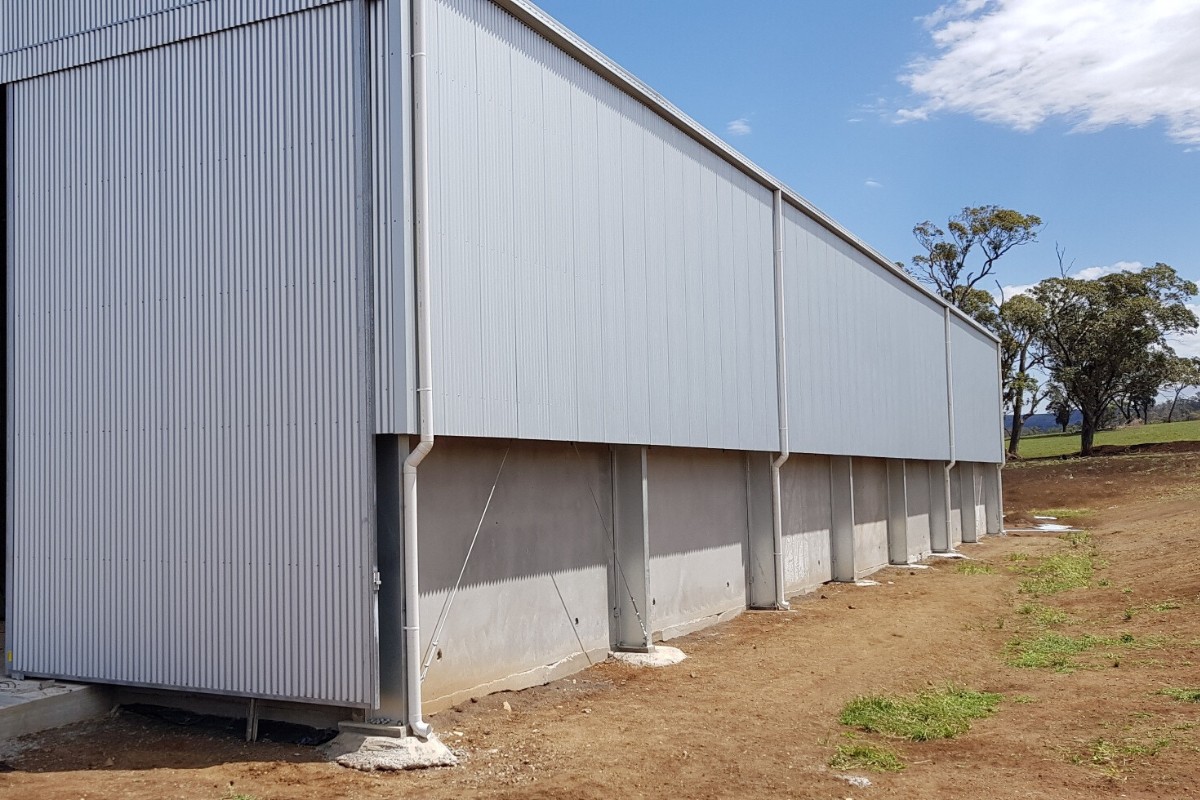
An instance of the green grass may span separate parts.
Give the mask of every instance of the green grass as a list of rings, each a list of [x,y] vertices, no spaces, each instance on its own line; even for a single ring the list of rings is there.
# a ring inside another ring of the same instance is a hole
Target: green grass
[[[1200,703],[1200,689],[1166,688],[1158,692],[1158,694],[1166,696],[1181,702],[1185,702]]]
[[[1030,617],[1038,626],[1047,627],[1066,623],[1069,619],[1068,614],[1062,610],[1035,603],[1026,603],[1017,608],[1018,614]]]
[[[882,773],[902,771],[906,766],[897,754],[888,748],[868,743],[855,742],[848,744],[840,744],[828,763],[831,768],[841,770],[862,769]]]
[[[961,574],[971,575],[990,574],[994,574],[995,570],[991,565],[984,563],[967,561],[959,564],[956,571]]]
[[[1091,554],[1061,553],[1047,557],[1036,565],[1020,568],[1020,572],[1027,577],[1019,583],[1019,591],[1036,597],[1054,594],[1071,589],[1089,586],[1095,567]]]
[[[1160,738],[1146,743],[1133,739],[1127,739],[1121,742],[1114,742],[1100,738],[1089,743],[1089,752],[1091,763],[1099,766],[1122,765],[1134,758],[1155,756],[1171,744],[1170,739]]]
[[[1060,521],[1063,520],[1076,519],[1088,516],[1094,513],[1092,509],[1088,508],[1050,508],[1030,511],[1031,515],[1053,517]]]
[[[1167,643],[1165,639],[1153,637],[1138,639],[1128,632],[1115,638],[1103,637],[1086,634],[1074,637],[1055,632],[1047,632],[1032,638],[1011,640],[1006,646],[1005,660],[1010,666],[1032,669],[1052,669],[1057,672],[1069,673],[1086,666],[1074,657],[1101,647],[1112,647],[1139,650],[1161,647]],[[1119,665],[1120,659],[1109,653],[1107,657],[1114,662],[1114,666]]]
[[[1127,446],[1139,444],[1180,441],[1200,441],[1200,420],[1182,422],[1164,423],[1128,427],[1120,430],[1097,432],[1095,445],[1110,445]],[[1039,458],[1063,456],[1078,454],[1080,447],[1080,436],[1078,432],[1066,434],[1047,434],[1022,437],[1019,450],[1021,458]]]
[[[976,692],[958,687],[949,686],[944,689],[905,696],[864,696],[856,698],[845,705],[839,717],[840,723],[869,732],[881,733],[917,741],[952,738],[969,730],[971,720],[990,717],[1003,697],[998,694]]]
[[[1182,608],[1182,605],[1178,602],[1174,600],[1168,600],[1160,603],[1150,605],[1149,608],[1158,612],[1163,612]]]
[[[1081,665],[1073,657],[1109,642],[1105,639],[1087,634],[1077,637],[1073,637],[1053,632],[1048,632],[1031,639],[1017,639],[1008,643],[1006,660],[1009,665],[1020,668],[1039,669],[1052,669],[1058,672],[1072,672]]]

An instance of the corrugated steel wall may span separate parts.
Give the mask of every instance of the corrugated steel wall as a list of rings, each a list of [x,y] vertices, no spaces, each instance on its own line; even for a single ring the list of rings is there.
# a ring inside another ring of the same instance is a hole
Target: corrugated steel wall
[[[810,218],[789,206],[785,212],[785,288],[788,353],[789,431],[792,450],[798,452],[937,460],[950,458],[944,350],[944,312],[940,305],[884,268],[873,263]]]
[[[370,17],[370,55],[373,68],[371,87],[373,163],[374,167],[375,313],[376,430],[380,433],[409,433],[416,432],[413,315],[407,311],[414,307],[412,228],[412,162],[409,43],[411,39],[408,0],[375,1],[366,4]]]
[[[996,344],[962,319],[951,316],[951,337],[955,418],[956,456],[958,460],[988,463],[997,463],[1003,461],[1002,425],[1000,403],[1000,380]]]
[[[772,271],[771,192],[488,1],[436,0],[430,33],[435,353],[439,434],[578,440],[768,450],[777,446]]]
[[[14,81],[134,52],[331,3],[339,0],[0,0],[0,82]]]
[[[15,581],[8,610],[14,671],[348,704],[370,704],[375,696],[371,578],[374,522],[369,274],[362,247],[362,122],[356,49],[361,4],[339,4],[9,86],[9,365],[8,516]]]

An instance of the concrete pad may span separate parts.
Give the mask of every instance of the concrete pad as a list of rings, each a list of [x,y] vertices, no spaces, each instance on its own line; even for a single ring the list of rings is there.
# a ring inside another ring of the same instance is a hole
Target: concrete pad
[[[859,579],[854,582],[854,586],[863,587],[879,586],[881,584],[877,581],[866,579]]]
[[[0,740],[21,736],[102,716],[113,708],[112,692],[109,687],[66,683],[55,681],[21,680],[7,679],[0,681]]]
[[[367,772],[378,771],[399,771],[437,767],[457,766],[458,760],[452,751],[433,736],[425,740],[414,737],[399,738],[378,736],[368,736],[352,733],[341,733],[321,748],[322,752],[327,759],[345,767]]]
[[[613,652],[611,655],[614,659],[633,666],[644,667],[663,667],[678,664],[688,657],[678,648],[667,646],[657,645],[649,653],[625,652]]]
[[[951,551],[951,552],[932,553],[929,557],[931,559],[961,559],[970,560],[968,556],[958,552]]]

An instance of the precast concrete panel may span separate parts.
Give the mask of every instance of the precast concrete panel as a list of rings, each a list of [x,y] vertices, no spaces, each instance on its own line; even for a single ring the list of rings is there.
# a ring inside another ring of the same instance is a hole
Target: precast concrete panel
[[[88,64],[288,14],[316,8],[339,0],[103,0],[0,0],[0,83],[11,82]]]
[[[430,124],[432,192],[434,355],[438,432],[442,434],[760,450],[777,448],[771,191],[489,0],[434,0],[430,17]]]
[[[927,461],[907,461],[906,466],[906,486],[908,511],[907,540],[909,561],[918,561],[928,556],[932,552],[930,505],[931,496],[929,478],[930,473]]]
[[[419,504],[422,661],[430,664],[424,685],[425,708],[430,711],[488,691],[525,688],[606,658],[610,637],[609,566],[612,553],[612,489],[608,447],[540,442],[441,438],[421,467]],[[436,646],[430,646],[442,620]]]
[[[887,463],[883,459],[853,458],[854,567],[856,578],[872,573],[888,563],[887,529],[888,515],[888,490]]]
[[[963,541],[962,494],[962,483],[964,464],[960,462],[950,470],[949,526],[950,544],[951,549],[958,547]]]
[[[807,591],[832,579],[830,546],[831,542],[832,518],[829,457],[824,456],[802,455],[797,454],[790,457],[781,470],[782,508],[784,531],[785,584],[788,593]]]
[[[1001,389],[996,344],[964,320],[951,316],[951,334],[956,448],[955,455],[958,460],[986,463],[1001,463],[1003,459],[1003,433],[1000,400]]]
[[[897,458],[942,459],[950,455],[944,350],[944,308],[890,271],[861,255],[838,237],[795,208],[787,206],[784,224],[785,295],[788,353],[788,407],[791,450],[798,452]]]
[[[746,496],[746,461],[742,453],[692,449],[650,448],[648,465],[651,613],[653,632],[669,639],[715,621],[720,615],[746,608],[746,564],[748,541]]]
[[[344,3],[8,85],[8,516],[13,576],[7,620],[13,671],[37,675],[350,705],[375,702],[372,577],[374,528],[369,262],[364,255],[361,74],[362,6]]]

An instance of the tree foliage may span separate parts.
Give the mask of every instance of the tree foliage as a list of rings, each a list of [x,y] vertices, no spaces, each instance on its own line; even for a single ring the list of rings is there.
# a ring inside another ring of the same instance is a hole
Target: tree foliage
[[[1200,387],[1200,357],[1193,357],[1189,358],[1177,356],[1170,360],[1167,371],[1166,388],[1173,394],[1166,422],[1172,422],[1181,393],[1190,387]]]
[[[1062,386],[1068,398],[1082,412],[1081,451],[1085,456],[1092,453],[1095,432],[1104,414],[1123,392],[1129,391],[1131,377],[1146,369],[1151,352],[1170,353],[1166,340],[1167,335],[1193,331],[1198,321],[1185,303],[1198,292],[1195,284],[1179,277],[1173,267],[1161,263],[1139,272],[1124,271],[1088,281],[1064,276],[1045,280],[1032,289],[1032,297],[1046,309],[1046,319],[1040,338],[1045,350],[1045,363],[1053,380]]]
[[[945,230],[928,220],[913,227],[913,234],[925,252],[913,257],[911,273],[920,281],[935,288],[942,297],[964,310],[978,284],[993,274],[996,263],[1003,255],[1015,247],[1035,241],[1043,223],[1039,217],[992,205],[966,207],[958,214],[949,219]]]

